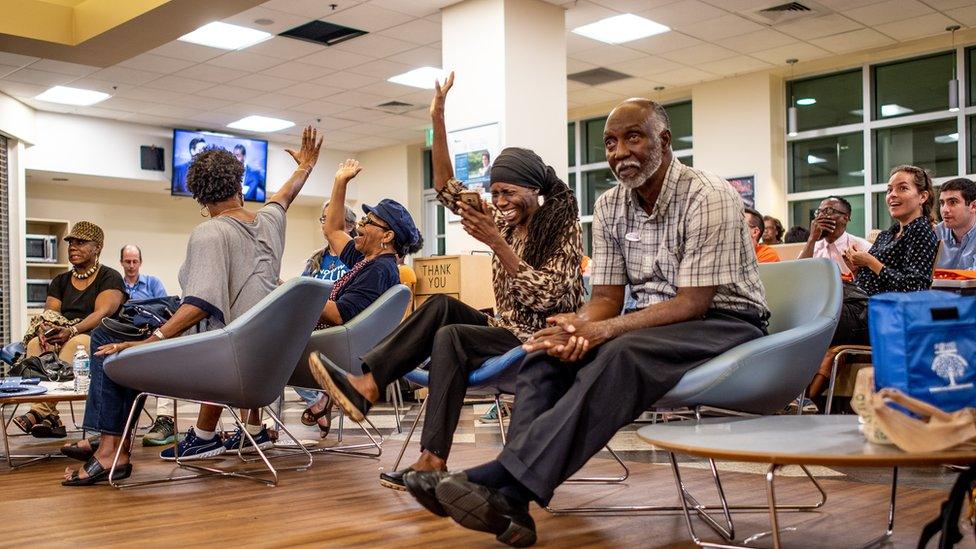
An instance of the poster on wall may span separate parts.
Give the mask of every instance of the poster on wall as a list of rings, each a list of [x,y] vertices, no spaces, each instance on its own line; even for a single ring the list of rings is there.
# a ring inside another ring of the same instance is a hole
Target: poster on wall
[[[748,176],[725,178],[739,194],[746,206],[751,208],[755,207],[755,175],[750,175]]]
[[[449,154],[453,161],[455,177],[470,190],[478,191],[486,200],[490,200],[489,189],[489,173],[492,160],[496,157],[500,149],[499,123],[493,123],[484,125],[448,132],[448,142]],[[448,211],[448,222],[460,221],[460,217]]]

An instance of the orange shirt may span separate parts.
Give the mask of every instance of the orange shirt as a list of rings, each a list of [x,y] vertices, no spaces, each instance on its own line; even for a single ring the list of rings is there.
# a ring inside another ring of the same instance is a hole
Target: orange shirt
[[[770,246],[763,244],[758,244],[755,249],[756,256],[759,263],[779,262],[780,258],[777,252]]]

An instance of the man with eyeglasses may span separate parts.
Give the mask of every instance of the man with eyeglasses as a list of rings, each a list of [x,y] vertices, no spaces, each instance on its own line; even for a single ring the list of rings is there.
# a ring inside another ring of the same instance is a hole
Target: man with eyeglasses
[[[828,197],[822,201],[815,212],[810,228],[810,234],[804,247],[796,259],[812,258],[828,258],[832,260],[839,266],[842,278],[850,280],[852,275],[843,258],[845,252],[849,249],[857,251],[866,251],[870,249],[871,245],[867,240],[847,233],[846,228],[849,222],[852,209],[851,204],[845,199],[841,197]]]

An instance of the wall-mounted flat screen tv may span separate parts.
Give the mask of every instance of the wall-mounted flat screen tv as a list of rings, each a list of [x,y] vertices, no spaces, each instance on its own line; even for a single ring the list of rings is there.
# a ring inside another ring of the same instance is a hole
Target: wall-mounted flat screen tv
[[[266,180],[268,145],[267,141],[219,133],[174,129],[171,192],[174,196],[192,196],[186,185],[186,175],[194,156],[207,149],[217,147],[225,149],[234,154],[245,166],[242,182],[244,201],[264,202],[266,198]]]

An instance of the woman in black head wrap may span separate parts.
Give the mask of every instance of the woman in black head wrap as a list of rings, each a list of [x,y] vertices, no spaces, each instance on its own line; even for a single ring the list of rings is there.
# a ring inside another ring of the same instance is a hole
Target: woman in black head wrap
[[[435,133],[432,154],[435,187],[439,201],[461,217],[466,232],[493,249],[492,282],[496,303],[493,316],[488,316],[447,295],[436,295],[426,301],[391,334],[363,357],[364,376],[353,376],[323,368],[334,399],[354,419],[361,418],[378,398],[380,390],[430,357],[430,391],[421,444],[423,452],[414,464],[402,471],[381,474],[381,485],[403,491],[409,470],[444,470],[466,390],[468,374],[488,360],[520,345],[535,332],[545,327],[547,317],[577,310],[582,304],[581,235],[576,198],[571,190],[539,156],[530,150],[512,147],[503,150],[490,167],[491,205],[483,201],[477,209],[458,201],[464,185],[454,178],[444,123],[444,101],[453,81],[453,73],[442,87],[438,85],[430,108]],[[514,371],[501,386],[514,391]]]

